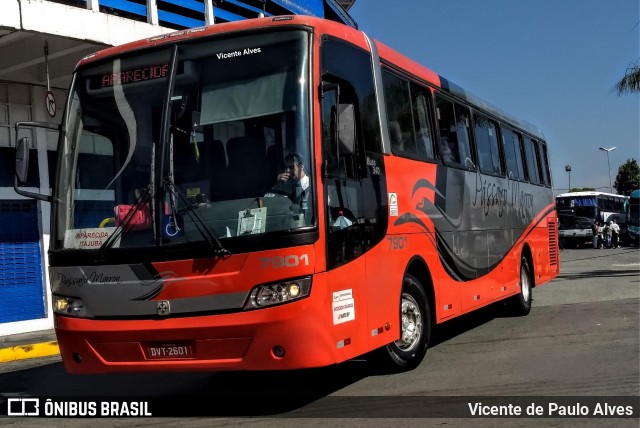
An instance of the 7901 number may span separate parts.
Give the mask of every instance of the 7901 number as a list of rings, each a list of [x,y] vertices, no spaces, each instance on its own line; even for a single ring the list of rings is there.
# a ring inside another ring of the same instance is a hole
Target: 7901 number
[[[388,249],[391,250],[401,250],[408,247],[408,240],[406,236],[402,236],[398,237],[394,236],[395,237],[388,237],[387,239],[389,243],[389,245]]]
[[[262,264],[262,268],[265,269],[269,267],[275,268],[296,267],[300,265],[309,266],[309,259],[308,254],[303,254],[299,256],[295,255],[279,256],[264,258],[259,258]]]

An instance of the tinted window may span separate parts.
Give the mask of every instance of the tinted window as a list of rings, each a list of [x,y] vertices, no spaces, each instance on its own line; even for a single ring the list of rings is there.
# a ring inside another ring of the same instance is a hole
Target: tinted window
[[[430,99],[430,91],[415,84],[411,83],[410,88],[412,98],[412,102],[414,121],[414,127],[416,135],[416,142],[419,159],[427,159],[431,160],[435,158],[433,146],[433,134],[431,126],[432,109]]]
[[[458,145],[460,156],[460,163],[468,167],[472,167],[474,166],[471,153],[470,134],[470,114],[469,109],[456,103],[455,107],[456,117],[456,129],[458,140]]]
[[[383,80],[386,104],[391,149],[394,154],[412,157],[417,157],[417,153],[416,142],[414,136],[413,122],[411,104],[411,97],[408,82],[386,72],[383,75]]]
[[[549,169],[547,150],[546,146],[543,142],[539,142],[539,158],[542,174],[544,184],[549,187],[551,184]]]
[[[502,133],[504,145],[505,156],[507,171],[507,176],[514,179],[525,179],[525,176],[522,157],[521,142],[521,137],[519,133],[515,132],[508,128],[502,128]]]
[[[478,153],[478,161],[480,166],[480,170],[485,173],[499,175],[503,175],[503,169],[501,164],[500,157],[497,131],[498,127],[494,121],[490,120],[483,116],[479,115],[475,115],[475,140]]]
[[[534,143],[529,137],[525,137],[524,140],[525,150],[527,169],[529,176],[529,180],[531,183],[538,184],[540,183],[539,170],[538,162],[536,152],[534,148]]]
[[[380,127],[374,85],[370,55],[364,51],[341,41],[327,37],[326,40],[332,40],[329,44],[323,45],[322,64],[323,75],[329,73],[348,82],[353,86],[359,103],[358,110],[364,144],[367,151],[382,153]]]
[[[453,103],[439,96],[436,96],[436,103],[439,131],[440,131],[438,148],[441,157],[445,163],[459,163],[460,158],[457,146],[457,136],[455,124],[455,116]]]
[[[469,110],[462,106],[456,105],[452,102],[444,98],[437,96],[438,119],[440,132],[439,148],[442,159],[448,164],[455,164],[471,166],[472,164],[469,140]]]

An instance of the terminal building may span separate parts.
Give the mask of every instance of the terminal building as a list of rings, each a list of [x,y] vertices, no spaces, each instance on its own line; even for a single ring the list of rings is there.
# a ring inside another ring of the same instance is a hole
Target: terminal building
[[[73,69],[81,58],[100,49],[181,29],[198,27],[257,17],[296,14],[322,17],[358,27],[347,12],[356,0],[13,0],[0,0],[0,141],[0,336],[50,329],[53,325],[49,288],[47,249],[49,244],[50,210],[49,203],[26,198],[14,193],[15,123],[26,120],[60,124]],[[56,161],[57,132],[40,128],[21,128],[19,137],[29,137],[31,144],[29,181],[25,190],[50,195]]]

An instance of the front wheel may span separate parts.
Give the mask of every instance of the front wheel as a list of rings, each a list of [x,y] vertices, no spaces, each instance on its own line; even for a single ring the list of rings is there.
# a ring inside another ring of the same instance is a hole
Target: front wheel
[[[530,268],[526,257],[522,257],[521,261],[520,278],[521,289],[519,294],[514,296],[507,302],[511,313],[514,316],[525,316],[530,313],[532,302],[532,277]]]
[[[417,279],[410,274],[406,274],[404,278],[399,310],[400,336],[398,340],[383,347],[374,352],[375,360],[386,369],[393,371],[403,371],[412,370],[420,364],[427,351],[431,333],[431,313],[428,299],[423,288]]]

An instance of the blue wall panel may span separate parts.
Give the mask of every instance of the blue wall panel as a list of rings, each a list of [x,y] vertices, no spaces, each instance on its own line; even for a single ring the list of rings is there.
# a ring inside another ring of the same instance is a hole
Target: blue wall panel
[[[45,318],[45,311],[40,237],[38,224],[37,205],[36,201],[0,201],[0,323]]]

